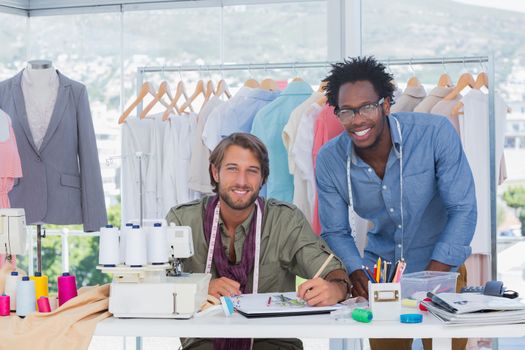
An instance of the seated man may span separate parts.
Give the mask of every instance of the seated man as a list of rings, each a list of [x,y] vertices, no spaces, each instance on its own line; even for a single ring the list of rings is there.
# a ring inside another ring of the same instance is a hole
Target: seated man
[[[291,204],[257,197],[269,174],[269,162],[267,149],[258,138],[249,134],[235,133],[221,141],[210,156],[210,171],[211,183],[217,195],[208,197],[172,208],[166,217],[168,222],[192,227],[195,255],[184,262],[184,271],[197,273],[211,272],[212,276],[208,292],[215,297],[228,296],[243,293],[287,292],[295,290],[295,275],[311,279],[329,256],[331,252],[322,239],[316,236],[301,211]],[[320,277],[308,280],[299,286],[298,296],[313,306],[326,306],[345,300],[350,290],[349,279],[342,263],[335,257],[326,267]],[[212,341],[207,339],[182,339],[184,349],[250,349],[251,339],[216,339]],[[302,343],[296,339],[276,339],[270,340],[256,339],[252,349],[302,349]]]

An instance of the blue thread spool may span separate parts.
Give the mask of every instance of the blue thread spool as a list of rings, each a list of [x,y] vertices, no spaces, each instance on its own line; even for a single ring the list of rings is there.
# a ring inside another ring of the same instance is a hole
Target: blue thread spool
[[[16,297],[16,314],[21,317],[28,316],[27,315],[36,311],[36,304],[35,302],[36,298],[35,283],[28,276],[24,276],[17,284]]]

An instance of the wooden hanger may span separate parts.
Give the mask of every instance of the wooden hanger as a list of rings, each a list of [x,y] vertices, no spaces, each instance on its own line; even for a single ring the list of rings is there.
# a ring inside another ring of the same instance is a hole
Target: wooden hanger
[[[211,96],[214,95],[215,91],[212,80],[208,80],[204,94],[204,103],[208,101]]]
[[[183,113],[185,112],[186,108],[190,107],[191,105],[198,96],[202,93],[204,96],[205,92],[204,82],[200,79],[197,83],[195,90],[188,100],[180,107],[180,112]]]
[[[228,99],[230,99],[232,96],[230,92],[227,84],[224,79],[222,79],[218,82],[217,87],[217,88],[215,92],[215,96],[219,97],[224,94],[225,94]]]
[[[421,86],[421,84],[418,78],[414,75],[408,80],[406,86],[409,87],[417,87]]]
[[[179,100],[181,96],[185,96],[187,101],[187,98],[184,84],[182,80],[180,80],[177,85],[175,96],[173,96],[169,105],[166,109],[164,113],[163,112],[162,120],[165,121],[169,118],[170,112],[171,114],[174,110],[177,114],[181,114],[180,111],[177,106],[178,100]]]
[[[454,86],[450,77],[447,73],[443,73],[439,78],[437,85],[438,87],[442,87],[444,88]]]
[[[162,97],[166,94],[168,89],[168,85],[166,81],[163,81],[160,85],[158,90],[153,99],[140,114],[140,119],[144,119],[157,102],[161,101]]]
[[[263,80],[262,80],[260,84],[260,88],[270,91],[274,91],[278,89],[276,82],[272,79],[268,78]]]
[[[290,81],[295,82],[304,81],[301,77],[297,76],[298,77],[295,77]]]
[[[475,83],[474,79],[470,73],[463,73],[458,80],[458,81],[455,87],[448,95],[444,97],[444,100],[452,100],[456,99],[459,94],[468,86],[472,88],[474,87]]]
[[[137,106],[142,102],[144,98],[148,93],[152,93],[152,88],[150,83],[149,82],[145,82],[142,86],[136,98],[132,104],[127,108],[119,118],[118,121],[119,125],[124,123],[126,119]]]
[[[258,82],[254,79],[250,78],[251,79],[246,80],[244,84],[245,87],[254,88],[258,88],[260,87]]]
[[[483,87],[484,87],[488,89],[489,86],[488,77],[487,73],[483,72],[480,72],[477,77],[473,88],[479,90]]]

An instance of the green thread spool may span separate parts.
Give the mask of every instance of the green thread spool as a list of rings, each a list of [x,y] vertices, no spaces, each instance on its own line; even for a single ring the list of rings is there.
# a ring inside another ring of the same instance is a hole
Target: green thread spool
[[[352,311],[352,319],[356,321],[364,323],[368,323],[372,321],[373,317],[373,315],[371,311],[366,309],[357,308]]]

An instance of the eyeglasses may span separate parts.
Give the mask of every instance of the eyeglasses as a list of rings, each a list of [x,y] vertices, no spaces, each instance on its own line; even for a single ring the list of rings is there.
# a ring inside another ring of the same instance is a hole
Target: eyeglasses
[[[350,121],[354,119],[356,114],[358,114],[365,118],[370,118],[374,117],[376,113],[378,108],[383,104],[385,99],[381,98],[380,100],[375,103],[372,103],[361,106],[358,108],[341,108],[343,109],[336,108],[335,113],[341,122],[345,123]]]

